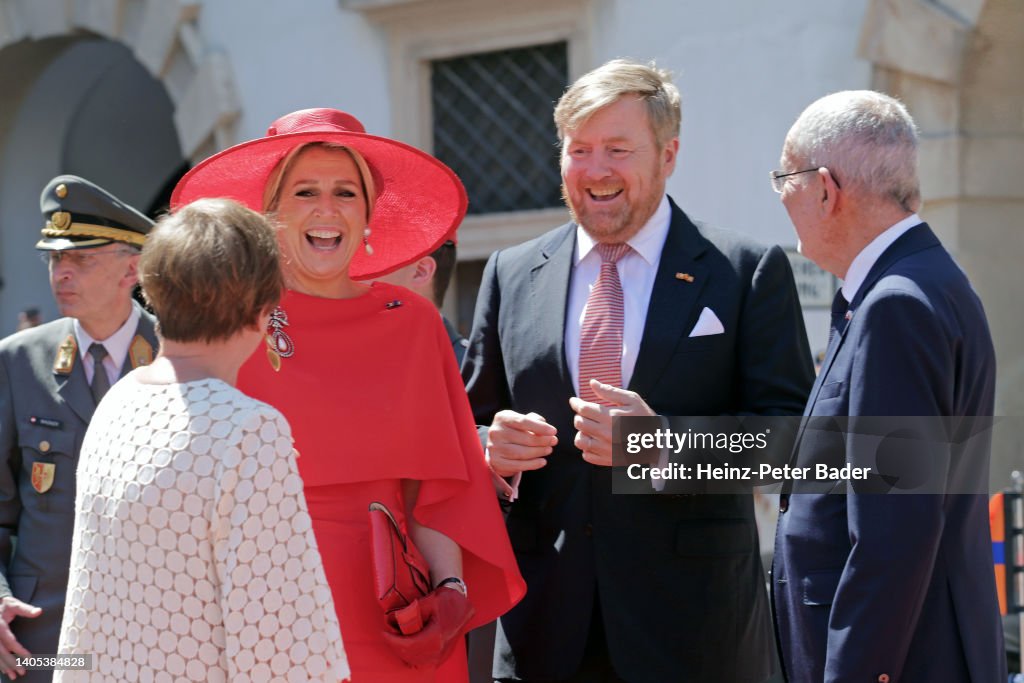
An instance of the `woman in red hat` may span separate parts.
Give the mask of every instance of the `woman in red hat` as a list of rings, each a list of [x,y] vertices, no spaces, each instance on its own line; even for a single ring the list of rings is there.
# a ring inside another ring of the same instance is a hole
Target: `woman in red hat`
[[[267,350],[251,357],[239,374],[239,389],[280,409],[292,425],[308,506],[335,603],[354,683],[390,681],[466,681],[467,675],[462,633],[507,611],[526,592],[507,538],[466,395],[441,320],[431,303],[396,285],[358,282],[392,271],[433,251],[462,219],[468,202],[462,184],[450,169],[429,155],[396,141],[366,134],[358,119],[334,109],[311,109],[288,114],[272,124],[266,137],[237,145],[198,164],[176,186],[171,206],[178,207],[202,197],[229,197],[276,218],[287,292],[269,322]],[[403,636],[386,617],[375,593],[367,506],[381,501],[394,513],[429,563],[431,586],[424,628]]]

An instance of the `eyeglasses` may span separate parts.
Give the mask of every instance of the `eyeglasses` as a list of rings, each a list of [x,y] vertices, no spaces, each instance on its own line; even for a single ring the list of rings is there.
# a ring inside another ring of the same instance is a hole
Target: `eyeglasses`
[[[788,177],[805,173],[817,171],[819,167],[786,173],[778,170],[770,171],[770,179],[773,190],[777,193],[782,193],[785,186],[784,179]]]
[[[135,250],[127,248],[101,252],[89,250],[46,251],[39,255],[43,264],[54,268],[62,262],[66,262],[77,269],[86,270],[90,269],[97,265],[101,257],[109,255],[127,255],[139,253]]]

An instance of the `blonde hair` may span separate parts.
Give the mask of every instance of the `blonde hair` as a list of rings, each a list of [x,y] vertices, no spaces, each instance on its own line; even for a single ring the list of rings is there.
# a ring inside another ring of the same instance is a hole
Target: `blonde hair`
[[[185,342],[225,340],[245,328],[258,323],[261,315],[278,305],[284,286],[279,261],[279,251],[275,231],[264,217],[229,199],[200,199],[161,219],[149,234],[138,264],[139,279],[144,297],[158,316],[160,334],[169,340]]]
[[[356,165],[359,174],[366,207],[366,220],[368,225],[372,214],[373,205],[376,199],[376,188],[372,173],[368,164],[362,154],[352,147],[330,142],[309,142],[295,147],[279,161],[270,174],[264,188],[262,206],[264,213],[273,213],[279,204],[283,180],[302,154],[310,149],[317,147],[333,151],[339,151],[347,153]]]
[[[647,64],[616,58],[581,77],[566,90],[555,107],[554,118],[560,140],[564,140],[565,133],[579,128],[594,113],[612,104],[624,95],[635,95],[644,102],[651,127],[658,145],[663,146],[679,135],[681,119],[681,105],[679,91],[671,81],[671,73],[659,68],[652,62]]]

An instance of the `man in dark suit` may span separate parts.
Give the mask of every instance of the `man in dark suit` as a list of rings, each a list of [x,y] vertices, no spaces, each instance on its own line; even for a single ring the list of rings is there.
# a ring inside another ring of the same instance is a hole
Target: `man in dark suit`
[[[508,529],[529,593],[499,622],[493,674],[501,680],[756,683],[771,674],[772,637],[751,496],[612,495],[611,416],[619,415],[798,414],[812,381],[811,360],[791,271],[782,250],[759,246],[743,236],[693,223],[664,192],[676,162],[680,117],[679,94],[666,73],[651,66],[616,59],[582,77],[561,97],[554,114],[562,145],[563,192],[575,221],[525,244],[493,254],[485,269],[463,372],[478,424],[489,424],[485,438],[489,461],[510,504]]]
[[[79,177],[66,175],[53,179],[42,192],[41,207],[46,223],[37,246],[48,263],[52,290],[63,318],[13,335],[0,342],[0,595],[0,671],[27,673],[15,665],[14,656],[56,654],[68,578],[74,516],[76,464],[81,442],[98,401],[113,382],[133,368],[151,362],[157,345],[153,318],[132,300],[139,251],[153,222],[102,189]],[[50,681],[52,671],[28,670],[26,681]]]
[[[930,229],[915,213],[920,203],[914,122],[899,101],[874,91],[849,91],[822,98],[806,109],[788,133],[782,155],[782,169],[771,178],[794,224],[804,255],[845,281],[833,307],[833,333],[820,374],[812,390],[794,455],[796,467],[820,463],[877,466],[866,481],[796,481],[781,500],[773,575],[776,622],[789,683],[902,682],[990,683],[1007,679],[989,541],[986,499],[988,456],[985,424],[993,412],[995,373],[994,350],[982,306],[967,279]],[[903,470],[908,482],[938,480],[920,494],[879,494],[889,487],[907,488],[894,474]],[[846,435],[820,424],[850,420]],[[887,427],[883,417],[898,418]]]

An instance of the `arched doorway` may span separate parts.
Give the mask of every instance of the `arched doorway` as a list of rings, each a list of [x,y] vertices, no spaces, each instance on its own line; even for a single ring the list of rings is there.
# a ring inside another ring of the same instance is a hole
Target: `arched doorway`
[[[173,175],[180,172],[184,164],[172,118],[174,109],[165,89],[143,69],[124,46],[104,39],[87,38],[74,40],[52,39],[22,43],[0,51],[0,65],[9,60],[26,62],[34,77],[10,108],[0,168],[0,274],[3,278],[4,330],[11,331],[17,310],[30,305],[39,307],[46,321],[58,316],[49,291],[45,267],[36,259],[33,247],[43,222],[37,205],[42,186],[56,174],[71,173],[88,178],[143,211],[148,211]]]
[[[206,51],[194,24],[199,12],[198,4],[147,0],[128,0],[114,3],[97,0],[48,1],[0,0],[0,92],[5,93],[0,115],[0,337],[14,330],[18,311],[30,305],[41,307],[46,321],[57,316],[43,266],[36,260],[34,246],[42,224],[37,202],[44,183],[59,173],[73,173],[93,180],[143,211],[151,212],[165,205],[169,188],[191,163],[231,143],[238,106],[224,56]]]

